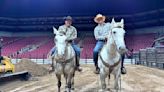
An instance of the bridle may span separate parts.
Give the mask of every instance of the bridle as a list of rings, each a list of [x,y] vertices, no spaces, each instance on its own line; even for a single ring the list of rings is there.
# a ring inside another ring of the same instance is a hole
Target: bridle
[[[109,37],[111,37],[113,41],[115,46],[117,46],[116,42],[113,36],[113,31],[111,31],[115,28],[123,28],[120,26],[116,26],[118,27],[113,27],[110,32],[111,36]],[[118,48],[115,49],[119,52]]]

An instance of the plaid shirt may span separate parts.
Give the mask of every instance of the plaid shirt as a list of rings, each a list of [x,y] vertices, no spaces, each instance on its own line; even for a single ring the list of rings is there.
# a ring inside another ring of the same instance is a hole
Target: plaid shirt
[[[101,25],[99,24],[95,27],[94,31],[94,35],[96,40],[105,40],[106,36],[107,37],[111,27],[111,24],[109,23],[105,23]]]
[[[77,32],[76,28],[72,26],[68,27],[64,25],[63,25],[59,27],[58,31],[61,32],[59,31],[64,31],[66,34],[67,40],[73,40],[77,38]]]

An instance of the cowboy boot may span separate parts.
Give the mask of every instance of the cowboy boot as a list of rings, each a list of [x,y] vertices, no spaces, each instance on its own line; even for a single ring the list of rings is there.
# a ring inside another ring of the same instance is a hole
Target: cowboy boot
[[[99,65],[95,65],[95,67],[96,67],[94,72],[95,74],[99,74],[100,70],[98,66]]]
[[[127,72],[125,67],[121,67],[121,74],[126,74]]]
[[[81,69],[79,62],[80,62],[80,57],[76,56],[76,65],[75,69],[80,72],[82,71],[82,67]]]
[[[125,55],[123,54],[121,58],[122,59],[121,66],[121,74],[126,74],[127,72],[125,67],[124,66],[124,61]]]
[[[98,61],[94,60],[95,69],[94,72],[95,74],[99,74],[100,69],[99,69],[98,65]]]

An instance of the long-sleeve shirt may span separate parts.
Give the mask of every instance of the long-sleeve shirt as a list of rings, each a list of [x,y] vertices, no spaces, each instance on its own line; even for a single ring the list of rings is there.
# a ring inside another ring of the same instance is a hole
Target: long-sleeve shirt
[[[97,25],[94,30],[94,35],[96,40],[105,40],[105,39],[108,35],[109,32],[111,28],[111,24],[109,23],[104,23],[100,25],[100,24]]]
[[[66,34],[67,40],[73,40],[77,38],[77,31],[75,27],[73,26],[68,27],[64,25],[63,25],[59,27],[58,31],[61,32],[59,31],[64,31]]]

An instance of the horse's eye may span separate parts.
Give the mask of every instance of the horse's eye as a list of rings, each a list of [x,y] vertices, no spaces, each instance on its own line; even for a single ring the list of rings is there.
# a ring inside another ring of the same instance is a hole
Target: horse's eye
[[[116,34],[115,30],[113,33],[114,34]]]

